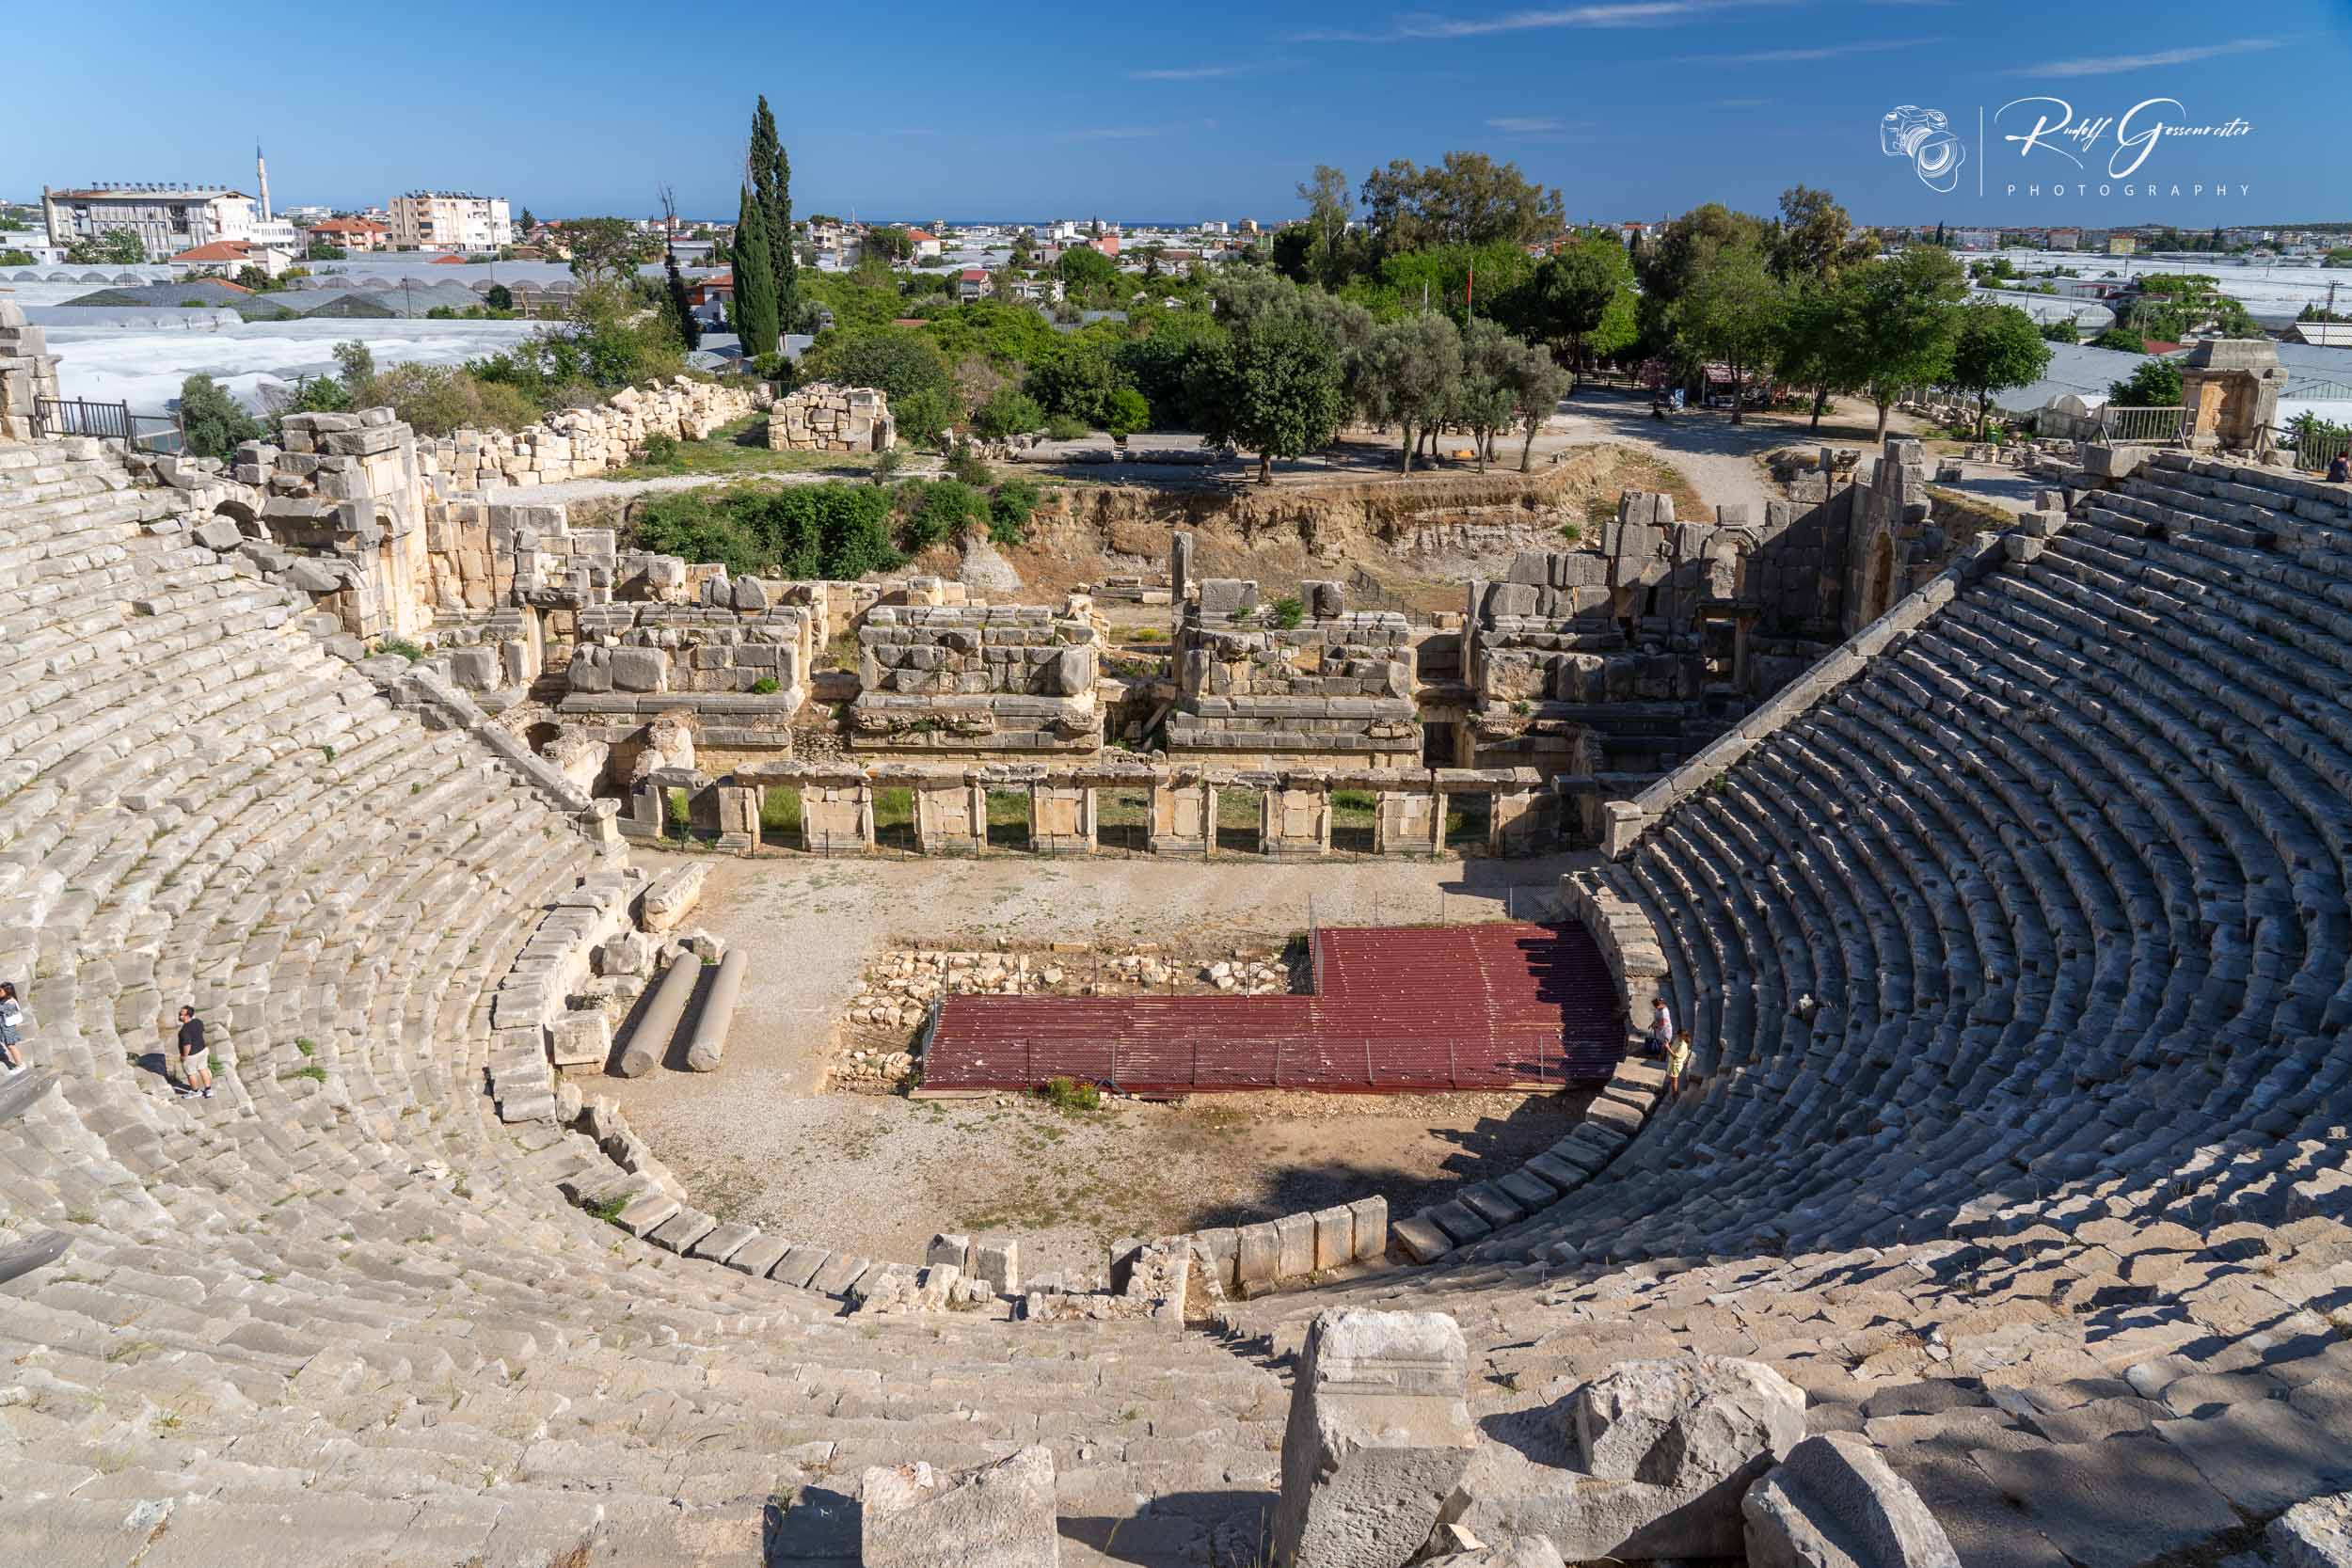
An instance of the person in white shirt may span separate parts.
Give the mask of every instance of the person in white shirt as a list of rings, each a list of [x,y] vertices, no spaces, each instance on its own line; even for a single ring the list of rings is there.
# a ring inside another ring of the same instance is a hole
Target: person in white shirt
[[[1652,1017],[1645,1036],[1646,1041],[1653,1054],[1663,1056],[1675,1037],[1673,1022],[1667,1000],[1661,994],[1654,998]]]
[[[22,1040],[24,1011],[13,982],[0,981],[0,1064],[11,1075],[23,1070],[24,1065],[19,1046]]]

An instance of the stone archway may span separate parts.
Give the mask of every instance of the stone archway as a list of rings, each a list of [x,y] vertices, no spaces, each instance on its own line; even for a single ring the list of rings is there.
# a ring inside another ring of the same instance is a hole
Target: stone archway
[[[1896,549],[1895,541],[1891,531],[1880,531],[1867,549],[1857,628],[1875,620],[1890,608],[1895,598]]]

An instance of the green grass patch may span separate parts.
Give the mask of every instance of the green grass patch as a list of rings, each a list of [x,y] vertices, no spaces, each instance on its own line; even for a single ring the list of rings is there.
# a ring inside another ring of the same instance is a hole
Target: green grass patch
[[[872,467],[875,454],[773,451],[766,445],[767,415],[755,414],[727,424],[701,441],[683,442],[657,437],[640,460],[605,476],[613,480],[628,480],[691,476],[725,476],[807,472],[861,473]]]
[[[760,823],[763,835],[787,835],[798,837],[803,826],[803,797],[800,789],[771,784],[763,789],[760,809]]]

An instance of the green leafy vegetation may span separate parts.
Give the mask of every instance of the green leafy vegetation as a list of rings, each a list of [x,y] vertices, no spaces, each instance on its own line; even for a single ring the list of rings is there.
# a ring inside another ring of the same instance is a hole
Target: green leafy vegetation
[[[741,485],[666,494],[649,499],[632,528],[635,547],[727,565],[730,574],[845,579],[896,567],[903,559],[892,544],[893,495],[889,489],[842,483],[771,486]]]
[[[1094,1085],[1057,1075],[1050,1079],[1035,1092],[1049,1104],[1057,1109],[1068,1112],[1090,1112],[1100,1108],[1102,1101],[1101,1092]]]

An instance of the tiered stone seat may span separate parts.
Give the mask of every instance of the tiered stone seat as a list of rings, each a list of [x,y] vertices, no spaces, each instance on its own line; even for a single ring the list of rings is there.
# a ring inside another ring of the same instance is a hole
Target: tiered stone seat
[[[612,1168],[586,1137],[542,1121],[504,1125],[486,1093],[489,998],[549,906],[596,867],[591,845],[472,736],[424,729],[318,644],[295,607],[235,559],[196,547],[169,492],[140,491],[94,442],[0,450],[0,973],[25,989],[35,1080],[0,1095],[0,1249],[56,1234],[65,1256],[0,1281],[0,1420],[13,1471],[0,1512],[0,1561],[222,1562],[297,1547],[305,1562],[547,1562],[591,1544],[598,1560],[688,1561],[854,1557],[855,1517],[836,1494],[868,1463],[972,1464],[1034,1441],[1056,1447],[1076,1561],[1120,1525],[1120,1560],[1199,1560],[1233,1497],[1270,1487],[1284,1396],[1277,1378],[1205,1341],[1145,1324],[1027,1325],[957,1317],[845,1321],[823,1296],[657,1250],[570,1206],[564,1184]],[[183,1000],[207,1019],[220,1072],[214,1100],[176,1100],[159,1073]]]
[[[1812,1428],[1863,1430],[1935,1508],[1968,1564],[2134,1563],[2232,1542],[2231,1531],[2351,1478],[2352,1058],[2340,1038],[2352,1011],[2352,523],[2343,489],[2169,455],[2087,502],[2063,529],[1995,542],[1945,605],[1712,779],[1697,780],[1603,877],[1650,917],[1707,1072],[1606,1168],[1554,1205],[1464,1250],[1459,1266],[1232,1309],[1237,1342],[1289,1349],[1311,1311],[1345,1302],[1452,1310],[1487,1350],[1489,1408],[1510,1410],[1626,1357],[1695,1351],[1759,1356],[1809,1390]]]

